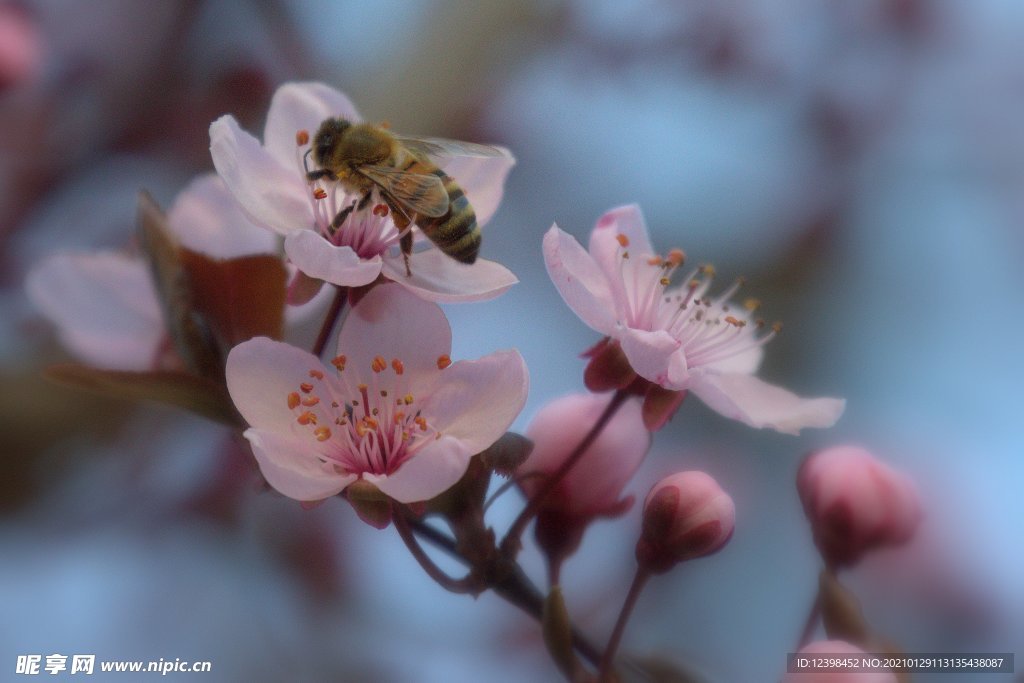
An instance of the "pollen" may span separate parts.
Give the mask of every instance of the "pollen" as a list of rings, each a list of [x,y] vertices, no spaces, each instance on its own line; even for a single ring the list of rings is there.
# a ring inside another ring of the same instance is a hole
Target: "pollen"
[[[704,264],[699,267],[699,272],[709,278],[713,278],[716,274],[716,270],[713,264]]]
[[[304,382],[300,384],[300,390],[304,393],[309,393],[313,390],[314,386],[312,384]]]
[[[445,354],[438,357],[437,362],[437,366],[439,370],[444,370],[452,364],[452,360],[448,354]]]
[[[386,217],[389,213],[389,207],[385,203],[380,203],[373,206],[372,212],[375,216],[382,217]]]
[[[301,147],[309,143],[310,139],[310,135],[308,131],[304,129],[300,129],[300,130],[296,132],[295,141],[296,139],[296,145]]]
[[[391,365],[396,375],[402,375],[404,372],[404,365],[400,359],[396,358],[391,360]]]
[[[332,364],[339,372],[344,371],[347,360],[347,357],[344,355],[337,355],[331,362]]]
[[[660,277],[659,282],[662,286],[666,286],[667,287],[670,283],[670,279],[667,277]]]
[[[630,242],[628,237],[624,234],[616,234],[616,239],[622,248],[628,247]]]
[[[319,397],[315,396],[309,396],[301,401],[302,405],[306,407],[311,407],[317,405],[320,401]]]
[[[294,409],[299,406],[300,402],[300,397],[298,392],[290,392],[287,397],[287,404],[289,409]]]
[[[313,431],[318,441],[323,442],[328,440],[331,436],[331,430],[327,427],[319,427]]]
[[[685,260],[685,253],[682,249],[674,248],[669,251],[666,261],[674,267],[680,266]]]
[[[411,405],[414,401],[414,396],[411,394],[407,394],[404,398],[403,400],[406,406],[407,405]]]
[[[747,310],[751,312],[758,310],[761,306],[761,301],[756,298],[751,297],[744,300],[742,306]]]
[[[385,359],[381,356],[376,356],[373,360],[371,364],[371,368],[374,372],[379,373],[387,368],[387,363]]]
[[[313,192],[314,198],[318,200],[322,200],[327,198],[327,193],[322,187],[317,187]]]
[[[317,424],[317,419],[315,414],[310,411],[306,411],[298,416],[297,420],[298,424],[302,425]]]
[[[310,377],[318,380],[322,380],[324,376],[323,372],[317,369],[312,369],[308,372]]]
[[[773,332],[778,333],[780,332],[783,326],[782,322],[774,322],[771,327]]]

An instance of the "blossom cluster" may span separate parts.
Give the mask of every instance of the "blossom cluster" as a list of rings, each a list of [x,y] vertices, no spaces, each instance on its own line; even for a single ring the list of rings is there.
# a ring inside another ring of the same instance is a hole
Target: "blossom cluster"
[[[269,487],[307,505],[341,495],[363,519],[383,529],[392,524],[428,573],[451,591],[476,593],[497,586],[495,577],[516,576],[521,533],[530,522],[548,563],[552,605],[543,614],[557,614],[561,568],[597,519],[623,515],[635,501],[625,490],[646,457],[654,436],[692,392],[713,410],[742,424],[789,434],[834,425],[845,408],[841,398],[803,398],[755,374],[778,328],[757,319],[755,300],[734,301],[739,282],[716,291],[713,266],[690,266],[682,249],[655,250],[638,206],[616,207],[599,218],[585,247],[555,224],[539,243],[552,283],[573,313],[597,333],[582,380],[589,391],[552,400],[532,419],[524,438],[509,432],[526,403],[530,374],[516,349],[495,351],[474,360],[452,358],[452,329],[440,304],[481,302],[498,297],[518,281],[505,266],[483,258],[461,264],[435,245],[424,226],[446,218],[401,208],[399,185],[384,184],[353,160],[310,173],[320,122],[336,117],[355,127],[362,120],[347,96],[319,83],[289,83],[274,95],[260,141],[226,114],[209,127],[214,174],[201,176],[183,191],[165,215],[145,197],[140,204],[140,249],[54,255],[34,268],[26,284],[31,299],[55,323],[68,349],[92,368],[62,375],[174,403],[217,417],[242,433]],[[680,471],[663,479],[646,495],[636,548],[637,578],[602,661],[591,661],[601,676],[609,675],[622,628],[643,581],[680,563],[722,550],[733,534],[737,511],[732,498],[706,472]],[[832,471],[861,472],[864,491],[882,475],[869,456],[846,453],[838,467],[817,456],[801,470],[800,493],[828,567],[850,564],[871,548],[908,539],[917,520],[909,484],[887,484],[877,491],[876,516],[857,525],[863,503],[851,502]],[[427,192],[428,181],[462,189],[481,227],[497,212],[514,157],[501,147],[495,154],[428,157],[405,151],[378,160],[378,174],[428,167],[413,201]],[[491,475],[511,477],[527,502],[500,544],[484,518]],[[459,580],[442,572],[417,545],[427,515],[443,516],[454,536],[448,545],[471,569]],[[583,681],[572,633],[545,622],[545,636],[553,658],[566,675]],[[310,351],[298,345],[300,323],[322,317],[320,332]],[[503,597],[532,606],[529,586],[500,584]],[[403,154],[411,160],[399,170],[386,168]]]

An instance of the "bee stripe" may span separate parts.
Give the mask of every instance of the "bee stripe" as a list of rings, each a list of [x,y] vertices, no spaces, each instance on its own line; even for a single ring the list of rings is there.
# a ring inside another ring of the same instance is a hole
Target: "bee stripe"
[[[463,263],[473,263],[476,259],[481,241],[481,236],[473,209],[460,186],[442,170],[435,168],[431,172],[442,179],[450,202],[449,212],[443,217],[422,221],[419,225],[428,238],[432,240],[444,253]]]

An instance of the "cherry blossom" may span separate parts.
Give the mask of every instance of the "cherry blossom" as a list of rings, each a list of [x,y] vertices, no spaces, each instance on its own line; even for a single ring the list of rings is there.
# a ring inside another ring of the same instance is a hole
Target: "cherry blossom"
[[[864,448],[850,445],[840,445],[812,453],[802,464],[797,476],[797,487],[806,515],[811,523],[815,542],[826,562],[834,566],[855,564],[867,552],[878,547],[899,545],[910,540],[917,528],[921,518],[920,500],[912,481],[876,458]]]
[[[307,181],[305,159],[311,136],[323,120],[334,116],[358,123],[361,119],[348,97],[320,83],[286,83],[277,90],[271,102],[262,143],[240,128],[234,117],[225,114],[210,126],[211,149],[214,165],[241,206],[254,222],[285,237],[285,251],[294,264],[307,276],[341,286],[359,286],[371,283],[382,274],[425,299],[441,302],[476,301],[496,297],[518,281],[513,274],[498,263],[479,258],[473,265],[462,264],[432,248],[412,256],[412,274],[407,274],[404,259],[397,248],[400,234],[384,204],[374,204],[352,211],[337,230],[330,223],[344,208],[352,206],[358,197],[349,194],[335,181]],[[462,187],[475,210],[478,223],[484,225],[495,212],[502,196],[504,180],[515,161],[510,155],[493,158],[455,158],[443,167]]]
[[[538,513],[536,531],[539,541],[550,555],[565,555],[576,549],[587,525],[599,517],[613,517],[623,514],[632,506],[633,496],[621,497],[622,490],[636,472],[650,446],[651,438],[643,423],[639,400],[630,400],[623,404],[576,464],[561,480],[545,499]],[[575,394],[560,398],[544,406],[531,423],[526,434],[535,444],[527,460],[517,469],[517,481],[528,497],[532,497],[544,482],[543,475],[554,474],[583,439],[609,403],[609,397],[591,394]]]
[[[146,371],[162,364],[169,349],[166,327],[149,266],[143,257],[116,250],[98,250],[87,252],[58,252],[44,259],[31,270],[26,281],[26,290],[34,305],[58,327],[61,340],[71,352],[89,364],[106,369]],[[277,251],[277,238],[253,225],[237,207],[216,174],[206,174],[195,179],[176,199],[167,214],[167,227],[182,246],[215,258],[224,259]],[[310,308],[296,309],[292,319],[307,316],[313,304]]]
[[[636,547],[636,556],[639,564],[648,571],[659,573],[667,571],[679,562],[711,554],[721,549],[731,538],[735,525],[735,507],[732,499],[710,475],[700,471],[689,471],[672,474],[662,479],[652,488],[644,502],[642,533]]]
[[[228,389],[237,407],[251,427],[245,432],[266,480],[281,493],[301,501],[317,501],[339,493],[359,478],[400,502],[425,501],[443,492],[461,478],[472,456],[484,450],[503,435],[524,404],[528,386],[526,367],[518,351],[499,351],[474,361],[451,362],[451,330],[441,309],[406,292],[402,287],[391,284],[375,288],[351,310],[339,333],[337,353],[328,366],[306,351],[264,338],[253,339],[234,347],[228,357],[226,371]]]
[[[755,427],[766,427],[794,435],[806,427],[828,427],[835,423],[846,405],[844,400],[831,398],[804,399],[780,387],[769,384],[753,375],[762,360],[763,347],[776,333],[778,328],[768,329],[750,317],[758,302],[750,299],[741,306],[729,302],[740,283],[713,297],[709,292],[714,272],[710,266],[695,267],[673,287],[672,278],[685,261],[683,251],[674,248],[666,255],[655,254],[639,207],[632,205],[611,210],[599,220],[591,235],[588,252],[571,236],[554,224],[545,236],[543,248],[549,276],[570,308],[590,327],[618,343],[634,371],[643,378],[671,391],[691,391],[717,412]]]

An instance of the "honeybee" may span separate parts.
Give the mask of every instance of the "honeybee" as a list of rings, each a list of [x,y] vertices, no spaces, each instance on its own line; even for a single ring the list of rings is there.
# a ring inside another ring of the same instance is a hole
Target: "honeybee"
[[[366,208],[375,189],[387,205],[401,234],[400,244],[405,260],[407,275],[411,275],[409,260],[413,244],[411,225],[417,226],[443,253],[465,264],[474,264],[480,248],[481,234],[474,210],[461,187],[430,158],[463,156],[482,157],[509,156],[502,148],[450,140],[397,135],[382,126],[366,123],[352,123],[342,118],[329,118],[321,123],[306,154],[312,154],[317,169],[307,172],[307,178],[312,181],[324,178],[341,183],[346,190],[362,195],[360,199],[341,210],[331,223],[336,230],[353,210]]]

